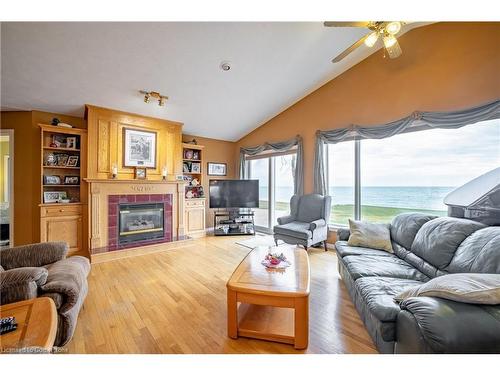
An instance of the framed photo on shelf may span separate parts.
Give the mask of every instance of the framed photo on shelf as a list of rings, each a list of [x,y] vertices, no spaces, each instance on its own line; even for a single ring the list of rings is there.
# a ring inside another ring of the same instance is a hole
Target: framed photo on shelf
[[[195,162],[194,161],[191,165],[191,172],[194,173],[201,173],[201,163]]]
[[[79,156],[75,155],[68,156],[66,166],[71,167],[76,167],[78,166]]]
[[[207,174],[210,176],[226,176],[227,174],[227,164],[225,163],[218,163],[208,162],[207,165]]]
[[[132,129],[124,128],[124,166],[129,167],[139,167],[156,168],[156,132],[152,132]]]
[[[67,166],[69,155],[65,154],[57,154],[57,166]]]
[[[61,177],[57,175],[44,175],[43,178],[43,184],[46,185],[60,185],[61,183]]]
[[[67,193],[64,191],[48,191],[43,193],[44,201],[44,203],[57,203],[62,200],[66,200],[67,198]]]
[[[183,162],[183,172],[186,173],[190,173],[191,171],[191,163],[189,162]]]
[[[78,176],[65,176],[64,179],[64,184],[69,185],[79,185],[80,181],[80,177]]]
[[[54,147],[59,148],[63,148],[67,147],[67,140],[66,136],[56,134],[52,136],[52,141],[51,146]]]
[[[135,178],[138,179],[146,179],[147,175],[147,169],[145,168],[140,167],[136,167],[135,170]]]
[[[66,148],[72,149],[76,149],[76,145],[77,137],[67,137],[66,140]]]

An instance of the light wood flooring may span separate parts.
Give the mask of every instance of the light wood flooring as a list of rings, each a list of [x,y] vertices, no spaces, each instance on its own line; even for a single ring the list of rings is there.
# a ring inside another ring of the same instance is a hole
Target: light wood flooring
[[[234,340],[227,337],[226,314],[226,283],[235,268],[251,249],[235,244],[237,238],[206,237],[182,244],[181,247],[161,252],[92,265],[89,281],[89,292],[80,316],[73,339],[65,348],[71,353],[293,353],[377,353],[375,348],[358,315],[338,274],[335,253],[321,249],[309,249],[311,269],[310,321],[309,346],[307,350],[296,350],[290,345],[243,338]]]

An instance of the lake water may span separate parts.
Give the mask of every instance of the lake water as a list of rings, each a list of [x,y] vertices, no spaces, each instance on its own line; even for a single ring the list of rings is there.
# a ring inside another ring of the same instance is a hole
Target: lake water
[[[393,186],[381,187],[377,186],[375,187],[362,187],[361,191],[362,201],[362,205],[402,208],[442,210],[446,210],[443,200],[446,195],[454,189],[454,187],[399,187]],[[354,200],[354,191],[353,187],[334,187],[329,189],[333,205],[346,204],[353,204]],[[276,189],[276,201],[288,202],[293,193],[293,187],[280,187]],[[260,186],[260,199],[267,199],[267,186]]]

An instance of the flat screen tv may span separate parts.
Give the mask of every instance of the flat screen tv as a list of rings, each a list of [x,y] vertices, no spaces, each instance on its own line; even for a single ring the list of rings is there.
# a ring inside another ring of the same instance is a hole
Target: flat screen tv
[[[210,180],[209,187],[209,208],[257,208],[259,205],[259,180]]]

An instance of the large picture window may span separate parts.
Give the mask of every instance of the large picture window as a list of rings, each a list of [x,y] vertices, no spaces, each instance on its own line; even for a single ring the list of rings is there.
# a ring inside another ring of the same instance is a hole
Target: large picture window
[[[452,190],[500,165],[500,120],[490,120],[456,129],[437,129],[399,134],[389,138],[344,142],[327,146],[328,191],[332,197],[333,206],[331,218],[331,224],[346,225],[348,217],[375,222],[390,222],[395,215],[404,212],[421,212],[441,216],[447,214],[447,209],[443,202],[444,197]],[[356,182],[356,168],[359,168],[359,177]],[[354,151],[358,142],[359,152]],[[356,200],[356,189],[360,194]]]

